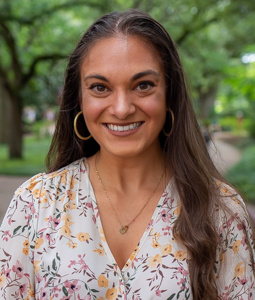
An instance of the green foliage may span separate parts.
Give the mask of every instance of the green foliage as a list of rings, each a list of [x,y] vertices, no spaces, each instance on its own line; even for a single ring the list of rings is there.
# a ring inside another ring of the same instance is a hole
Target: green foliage
[[[248,147],[244,150],[241,161],[229,171],[226,177],[233,185],[237,187],[247,200],[252,202],[255,203],[255,175],[254,177],[255,171],[255,144],[253,144],[253,146]]]

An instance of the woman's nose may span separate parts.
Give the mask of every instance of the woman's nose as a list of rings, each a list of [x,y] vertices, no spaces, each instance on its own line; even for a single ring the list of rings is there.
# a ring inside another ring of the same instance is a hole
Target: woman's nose
[[[109,110],[110,113],[119,119],[126,119],[127,117],[135,112],[135,106],[133,102],[133,95],[130,94],[130,93],[123,91],[119,92],[117,92],[112,95],[112,99],[111,104]]]

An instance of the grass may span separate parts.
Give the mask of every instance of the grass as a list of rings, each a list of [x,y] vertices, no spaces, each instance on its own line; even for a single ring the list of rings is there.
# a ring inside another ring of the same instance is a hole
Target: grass
[[[19,176],[19,175],[30,176],[34,175],[40,172],[44,172],[46,170],[45,165],[45,158],[48,151],[51,140],[50,138],[38,138],[34,136],[26,136],[24,139],[24,155],[23,159],[8,159],[8,147],[4,144],[0,144],[0,174],[10,175],[14,175]]]
[[[246,200],[251,202],[255,204],[255,144],[251,145],[253,146],[248,146],[243,152],[242,157],[240,162],[238,163],[232,168],[229,171],[226,175],[227,180],[237,187]]]

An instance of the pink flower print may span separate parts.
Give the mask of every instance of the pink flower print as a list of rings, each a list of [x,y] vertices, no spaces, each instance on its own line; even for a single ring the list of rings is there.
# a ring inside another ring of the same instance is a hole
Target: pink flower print
[[[48,300],[49,298],[48,299],[48,294],[44,287],[43,286],[40,290],[40,298],[38,299],[43,300]]]
[[[60,216],[59,218],[55,218],[53,219],[54,225],[56,228],[60,223]]]
[[[24,296],[28,295],[27,294],[28,289],[27,284],[24,284],[19,286],[20,295]]]
[[[4,241],[8,241],[8,238],[12,236],[11,235],[9,231],[10,230],[6,230],[3,235],[3,239]]]
[[[36,211],[34,207],[34,203],[32,202],[30,202],[29,205],[30,211],[31,209],[31,214],[35,214],[36,212]]]
[[[68,268],[69,268],[74,265],[76,265],[76,261],[75,260],[71,260],[69,266],[68,264]]]
[[[155,292],[157,297],[158,295],[160,298],[161,294],[161,292],[158,288]]]
[[[245,278],[242,278],[238,279],[238,281],[241,285],[245,285],[247,283],[247,279]]]
[[[185,277],[189,274],[187,270],[186,270],[182,267],[178,267],[177,272],[180,273],[185,276]]]
[[[11,225],[13,221],[10,217],[8,220],[8,225]]]
[[[81,286],[79,284],[78,286],[78,281],[77,279],[71,282],[69,281],[66,281],[64,285],[67,289],[68,287],[68,294],[72,294],[77,291],[80,290]]]
[[[20,280],[23,276],[23,268],[20,262],[18,260],[16,263],[12,268],[12,269],[17,275]]]
[[[11,269],[7,268],[4,272],[5,276],[8,278],[10,278],[10,275]]]
[[[234,219],[233,215],[227,222],[227,228],[231,228],[230,227],[234,220]]]
[[[171,215],[164,209],[160,214],[161,214],[161,217],[164,222],[170,222]]]
[[[91,202],[87,202],[86,205],[87,206],[85,207],[92,208],[92,203]]]

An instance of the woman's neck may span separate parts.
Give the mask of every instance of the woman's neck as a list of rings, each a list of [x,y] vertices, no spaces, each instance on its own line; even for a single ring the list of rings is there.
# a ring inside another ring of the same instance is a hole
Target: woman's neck
[[[144,154],[134,157],[119,157],[111,155],[105,151],[100,150],[99,152],[89,159],[90,170],[94,173],[96,167],[106,186],[114,186],[119,188],[122,192],[126,190],[127,192],[132,186],[132,190],[138,190],[147,186],[150,188],[153,183],[155,182],[155,178],[160,177],[165,170],[164,155],[161,147],[153,153]],[[169,179],[169,171],[166,175]]]

